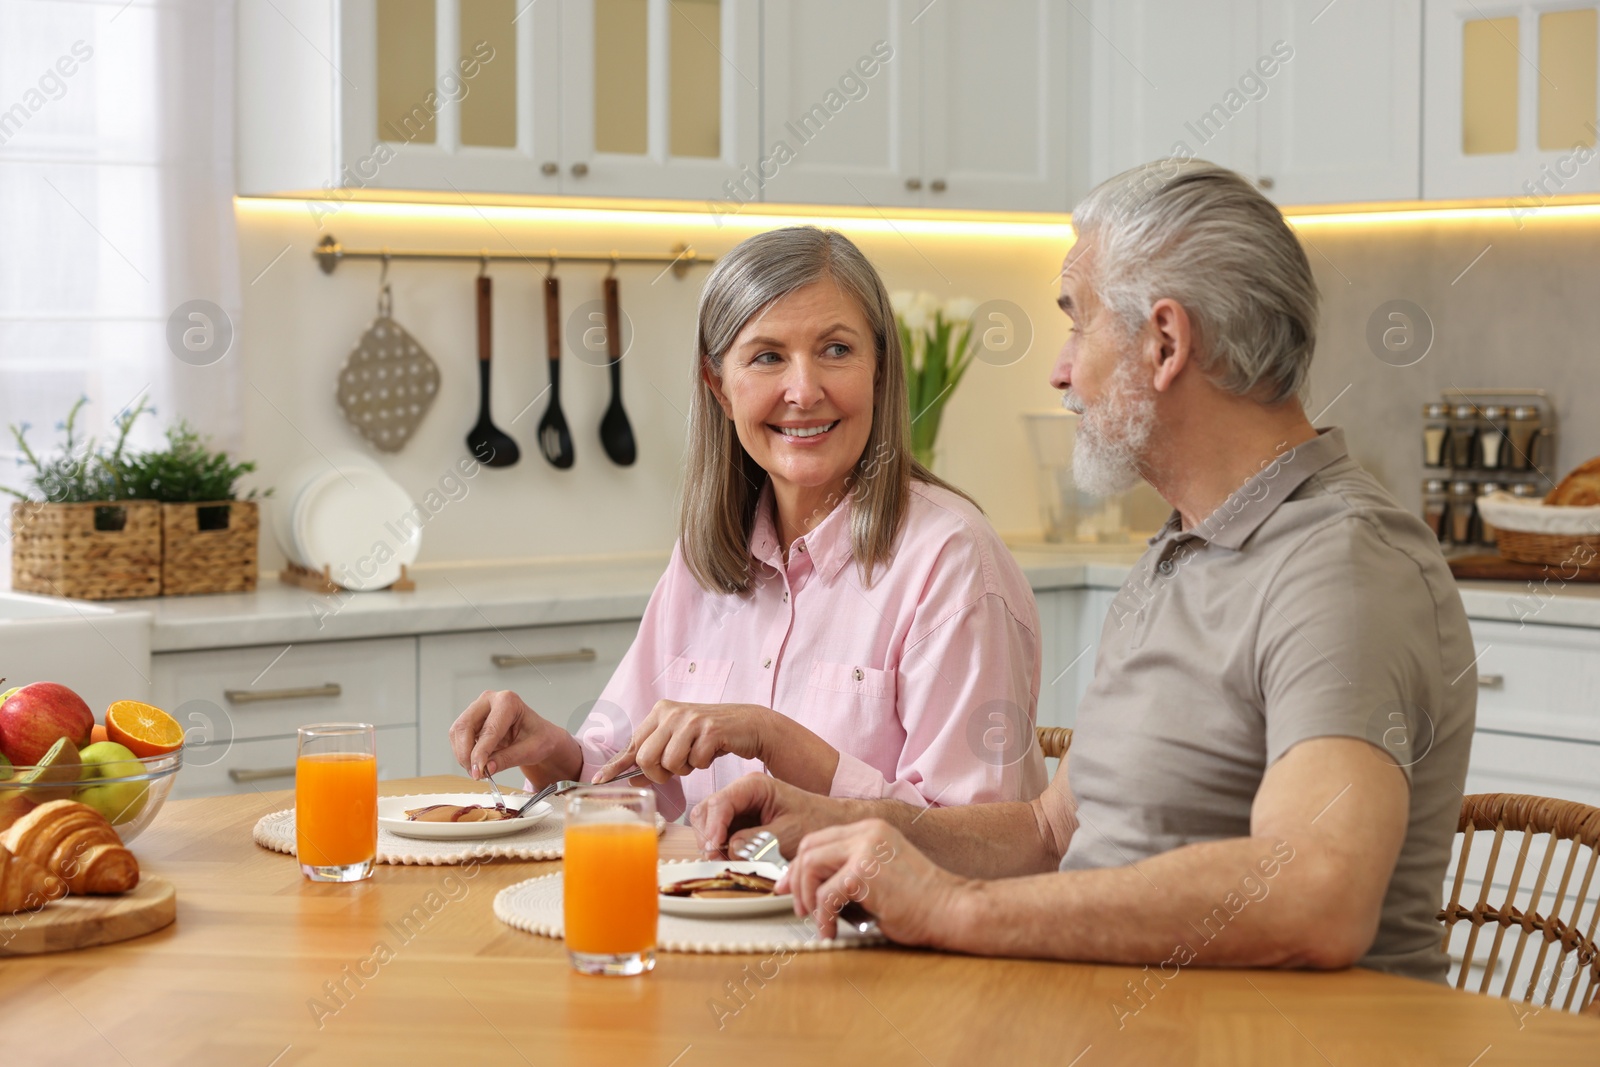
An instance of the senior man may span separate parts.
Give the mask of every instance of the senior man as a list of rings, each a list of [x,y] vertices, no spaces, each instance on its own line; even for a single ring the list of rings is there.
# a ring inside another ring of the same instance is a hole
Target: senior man
[[[1158,160],[1098,186],[1072,213],[1077,238],[1064,263],[1058,303],[1074,324],[1051,378],[1081,417],[1073,466],[1080,487],[1107,494],[1146,478],[1175,509],[1112,603],[1066,765],[1037,801],[921,809],[890,800],[839,800],[804,793],[766,776],[747,776],[701,803],[692,818],[709,852],[767,825],[779,835],[798,909],[813,912],[827,935],[845,899],[862,899],[892,940],[971,953],[1156,965],[1166,978],[1187,964],[1330,968],[1361,965],[1438,982],[1448,969],[1436,916],[1457,819],[1476,712],[1473,643],[1459,595],[1433,535],[1348,455],[1340,429],[1313,429],[1302,406],[1315,339],[1318,293],[1304,252],[1277,209],[1238,174],[1198,160]]]

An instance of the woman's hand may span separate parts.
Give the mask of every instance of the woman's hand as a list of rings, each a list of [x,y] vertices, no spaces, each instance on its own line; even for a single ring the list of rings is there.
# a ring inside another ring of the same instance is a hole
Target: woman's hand
[[[491,775],[512,766],[519,766],[536,787],[577,776],[583,762],[581,750],[571,735],[541,717],[512,691],[485,691],[462,712],[448,732],[455,759],[473,776]]]
[[[839,753],[810,730],[771,709],[749,704],[694,704],[661,699],[634,732],[631,743],[596,774],[595,783],[603,783],[636,764],[652,782],[663,783],[676,776],[709,767],[717,757],[729,754],[766,763],[769,773],[814,792],[828,793],[837,765]]]

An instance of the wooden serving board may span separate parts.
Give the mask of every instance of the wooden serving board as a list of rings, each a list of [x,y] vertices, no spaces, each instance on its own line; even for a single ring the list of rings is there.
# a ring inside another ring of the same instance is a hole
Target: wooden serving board
[[[115,896],[68,895],[38,911],[0,917],[0,957],[20,956],[68,950],[132,939],[170,925],[176,916],[176,894],[173,884],[160,877],[142,874],[138,885],[128,893]]]
[[[1570,566],[1536,564],[1509,560],[1496,555],[1474,555],[1453,558],[1448,561],[1452,574],[1460,580],[1480,580],[1539,581],[1556,576],[1563,581],[1600,582],[1600,569],[1589,567],[1580,569]]]

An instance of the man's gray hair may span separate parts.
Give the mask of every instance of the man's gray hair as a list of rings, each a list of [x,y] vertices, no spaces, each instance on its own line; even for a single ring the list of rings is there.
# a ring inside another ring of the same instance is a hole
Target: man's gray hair
[[[1305,395],[1316,336],[1319,295],[1306,255],[1278,209],[1243,176],[1207,161],[1170,158],[1152,162],[1113,177],[1092,190],[1071,213],[1077,237],[1093,250],[1091,288],[1130,335],[1145,323],[1156,300],[1168,297],[1184,307],[1194,326],[1203,369],[1220,388],[1270,404]]]

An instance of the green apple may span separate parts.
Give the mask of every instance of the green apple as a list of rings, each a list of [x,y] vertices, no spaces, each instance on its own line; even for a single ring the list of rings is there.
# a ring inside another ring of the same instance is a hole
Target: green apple
[[[11,696],[22,688],[22,686],[18,686],[5,690],[4,692],[0,692],[0,703],[2,703]]]
[[[117,742],[103,741],[86,746],[78,752],[82,765],[82,781],[73,798],[97,810],[114,826],[133,821],[143,810],[148,798],[148,783],[140,781],[93,784],[98,780],[136,777],[145,774],[145,768],[132,751]]]

